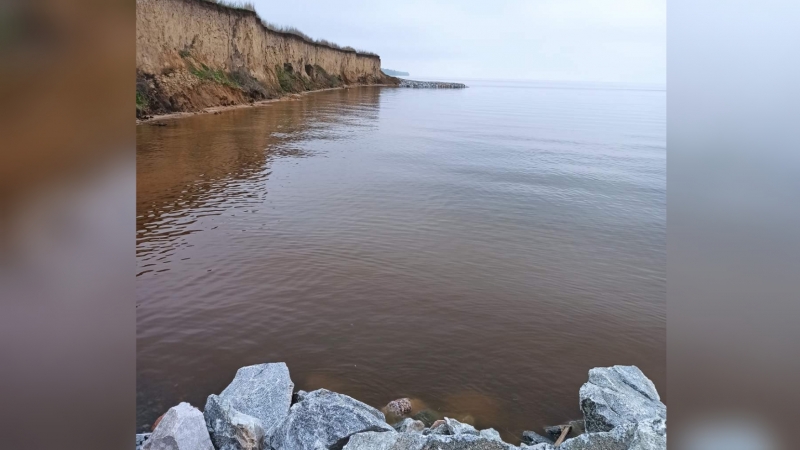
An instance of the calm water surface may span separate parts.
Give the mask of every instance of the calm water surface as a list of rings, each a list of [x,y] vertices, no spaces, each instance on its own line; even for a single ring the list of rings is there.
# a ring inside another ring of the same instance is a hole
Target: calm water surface
[[[577,392],[591,366],[638,364],[665,397],[665,357],[666,93],[663,89],[631,86],[471,81],[467,90],[415,90],[363,88],[316,93],[300,100],[164,122],[169,126],[137,126],[137,427],[144,430],[168,408],[184,400],[202,408],[208,394],[221,392],[240,366],[272,361],[286,361],[298,389],[330,388],[378,407],[406,395],[441,413],[498,429],[509,441],[531,429],[580,417]]]

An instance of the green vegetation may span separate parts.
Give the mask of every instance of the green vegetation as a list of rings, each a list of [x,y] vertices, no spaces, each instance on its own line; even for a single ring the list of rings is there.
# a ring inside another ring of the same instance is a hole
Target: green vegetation
[[[215,3],[227,7],[235,9],[240,9],[244,10],[255,11],[255,7],[253,3],[249,2],[243,2],[223,0],[204,0],[210,3]]]
[[[146,98],[144,94],[143,94],[137,90],[136,93],[136,107],[137,111],[144,111],[146,108],[148,103]]]
[[[204,64],[201,64],[201,68],[197,69],[194,65],[190,65],[190,72],[201,79],[212,81],[234,88],[241,89],[239,83],[224,72],[220,70],[215,70],[210,68]]]
[[[279,83],[280,87],[283,92],[293,92],[295,83],[295,74],[276,65],[276,73]]]

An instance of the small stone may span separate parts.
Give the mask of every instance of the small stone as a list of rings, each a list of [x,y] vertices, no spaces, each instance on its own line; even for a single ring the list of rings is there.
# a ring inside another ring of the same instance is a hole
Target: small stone
[[[545,433],[549,436],[554,440],[557,440],[560,436],[562,432],[562,427],[560,426],[549,426],[544,428]]]
[[[420,433],[426,428],[423,422],[409,418],[405,418],[404,420],[398,423],[393,426],[398,432],[416,432]]]
[[[529,445],[534,445],[544,443],[553,444],[554,441],[533,431],[524,431],[522,434],[522,442]]]
[[[183,402],[167,411],[164,417],[149,438],[144,442],[143,450],[214,450],[201,412],[187,403]]]
[[[400,399],[394,400],[388,403],[385,408],[387,413],[392,414],[396,416],[403,416],[410,413],[412,409],[412,405],[410,399],[406,398],[402,398]]]
[[[308,393],[308,392],[303,390],[299,390],[295,393],[294,398],[294,403],[296,403],[302,401]]]
[[[152,434],[153,433],[137,433],[136,436],[136,450],[141,450],[145,442],[149,439]]]

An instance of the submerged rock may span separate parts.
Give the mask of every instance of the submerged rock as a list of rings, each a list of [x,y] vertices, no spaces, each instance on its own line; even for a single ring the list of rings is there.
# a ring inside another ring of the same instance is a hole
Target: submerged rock
[[[560,436],[562,432],[562,427],[560,426],[549,426],[544,428],[545,433],[554,441],[558,439]]]
[[[422,433],[425,428],[425,426],[423,422],[409,418],[407,418],[402,421],[394,425],[393,426],[396,431],[401,432],[415,432]]]
[[[428,427],[432,426],[440,417],[437,413],[431,410],[423,410],[412,416],[413,419],[418,420],[424,423]]]
[[[400,417],[410,413],[412,409],[412,405],[410,399],[406,398],[401,398],[390,402],[386,405],[385,409],[387,413]]]
[[[580,405],[585,421],[585,428],[587,432],[602,432],[609,431],[618,426],[647,420],[658,419],[666,420],[666,406],[662,403],[653,383],[635,366],[614,366],[605,368],[594,368],[589,371],[589,380],[580,389]]]
[[[533,431],[524,431],[522,434],[522,443],[530,445],[543,444],[543,443],[548,444],[553,444],[554,441]]]
[[[202,413],[187,403],[183,402],[174,407],[170,408],[154,431],[144,443],[143,450],[214,450]]]
[[[222,392],[219,397],[227,401],[233,409],[246,415],[251,416],[259,420],[267,438],[271,435],[274,428],[287,416],[291,403],[294,384],[291,380],[288,368],[285,363],[268,363],[239,368],[234,379]]]
[[[233,408],[228,400],[212,394],[208,399],[204,411],[205,422],[214,445],[217,450],[259,450],[263,448],[263,442],[265,433],[261,421],[249,415],[240,412]]]
[[[303,400],[292,406],[289,413],[273,432],[270,443],[275,450],[317,450],[340,449],[352,435],[369,431],[386,432],[396,432],[393,428],[385,422],[385,416],[377,409],[344,395],[321,389],[307,394]]]

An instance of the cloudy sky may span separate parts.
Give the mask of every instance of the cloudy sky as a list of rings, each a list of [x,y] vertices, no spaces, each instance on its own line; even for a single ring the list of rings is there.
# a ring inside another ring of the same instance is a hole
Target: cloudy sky
[[[366,0],[301,0],[295,1],[253,0],[260,17],[277,24],[295,26],[314,38],[324,38],[337,43],[375,52],[381,56],[383,67],[406,71],[420,77],[636,82],[666,83],[666,0]]]

